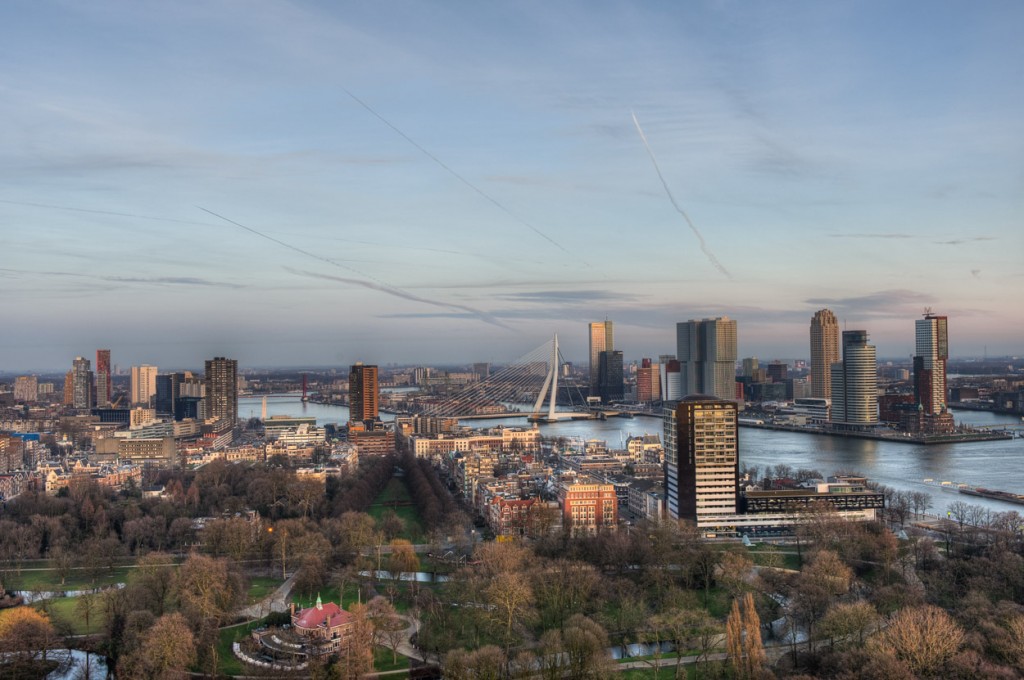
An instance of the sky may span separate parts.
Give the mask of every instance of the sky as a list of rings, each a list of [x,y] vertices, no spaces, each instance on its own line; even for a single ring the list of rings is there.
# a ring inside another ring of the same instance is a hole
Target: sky
[[[848,329],[867,329],[881,357],[913,353],[913,322],[927,308],[949,316],[951,355],[1024,354],[1024,40],[1024,4],[1017,2],[469,2],[401,2],[7,0],[0,13],[0,371],[51,370],[105,347],[118,365],[198,366],[213,355],[237,358],[241,367],[505,361],[524,356],[557,332],[566,359],[586,360],[587,322],[611,319],[626,360],[675,352],[675,322],[724,314],[738,320],[740,356],[807,358],[809,319],[818,308],[830,307]]]

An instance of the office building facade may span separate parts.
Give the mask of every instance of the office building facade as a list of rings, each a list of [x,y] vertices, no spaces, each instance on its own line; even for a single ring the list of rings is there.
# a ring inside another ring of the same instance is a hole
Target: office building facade
[[[876,348],[868,343],[868,333],[864,330],[856,330],[842,332],[842,360],[831,367],[832,423],[839,426],[868,427],[878,423],[877,376]]]
[[[826,308],[816,312],[812,318],[810,326],[811,384],[811,396],[815,398],[823,398],[827,399],[831,397],[831,368],[832,364],[839,362],[839,327],[837,318],[833,312]]]
[[[614,350],[614,333],[613,322],[606,320],[602,322],[593,322],[589,324],[589,352],[590,396],[599,395],[599,384],[600,358],[601,352]]]
[[[736,399],[737,322],[726,317],[712,318],[677,323],[677,358],[680,363],[680,380],[684,394],[705,394],[728,400]]]
[[[738,506],[739,461],[738,452],[738,407],[734,401],[718,399],[709,395],[690,395],[685,397],[673,408],[665,409],[664,432],[666,507],[669,518],[696,521],[706,517],[736,514]]]
[[[624,398],[623,355],[621,351],[606,350],[599,354],[599,371],[598,390],[602,403],[607,404],[615,402],[621,402]]]

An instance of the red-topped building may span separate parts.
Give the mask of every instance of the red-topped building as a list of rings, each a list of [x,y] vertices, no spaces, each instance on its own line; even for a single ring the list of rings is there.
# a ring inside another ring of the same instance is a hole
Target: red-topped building
[[[296,633],[308,639],[318,650],[320,654],[331,654],[346,648],[354,626],[354,620],[351,614],[333,602],[323,603],[318,594],[315,606],[296,611],[293,603],[291,612],[292,626]]]

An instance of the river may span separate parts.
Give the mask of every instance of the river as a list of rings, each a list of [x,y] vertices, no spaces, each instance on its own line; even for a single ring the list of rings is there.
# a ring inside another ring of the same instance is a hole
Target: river
[[[1016,510],[1024,513],[1024,506],[961,494],[924,483],[924,479],[956,482],[1024,494],[1024,439],[936,445],[925,445],[747,428],[741,428],[739,438],[741,464],[760,467],[783,464],[796,468],[815,469],[826,475],[841,471],[860,473],[879,483],[905,490],[927,491],[935,501],[931,513],[943,513],[950,502],[960,500],[997,511]],[[575,437],[604,440],[613,448],[619,448],[628,436],[662,432],[662,419],[640,416],[632,419],[570,421],[539,425],[547,437]],[[302,403],[297,394],[268,399],[268,415],[313,415],[319,423],[344,423],[348,417],[347,407]],[[1021,424],[1018,418],[987,412],[961,411],[954,414],[957,421],[972,425]],[[466,421],[471,427],[510,426],[527,426],[524,417]],[[260,416],[261,398],[239,399],[239,415],[243,417]]]

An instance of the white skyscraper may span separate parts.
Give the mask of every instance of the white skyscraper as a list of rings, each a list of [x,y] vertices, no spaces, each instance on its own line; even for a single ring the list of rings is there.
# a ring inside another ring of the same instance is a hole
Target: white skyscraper
[[[831,366],[831,385],[832,399],[831,422],[838,425],[861,426],[869,426],[878,422],[877,377],[876,348],[872,345],[867,344],[868,335],[866,330],[856,330],[842,332],[842,361],[835,363]]]
[[[131,398],[133,404],[149,406],[156,393],[156,381],[158,370],[156,366],[143,365],[131,367]]]

